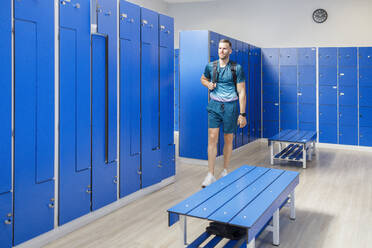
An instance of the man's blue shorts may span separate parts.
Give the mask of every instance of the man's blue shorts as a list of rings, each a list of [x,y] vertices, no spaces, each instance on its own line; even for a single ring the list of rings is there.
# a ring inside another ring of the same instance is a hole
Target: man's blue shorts
[[[236,133],[237,128],[238,110],[238,101],[224,102],[214,101],[216,100],[211,99],[209,103],[207,108],[208,114],[208,127],[211,128],[219,128],[223,123],[223,127],[224,133]]]

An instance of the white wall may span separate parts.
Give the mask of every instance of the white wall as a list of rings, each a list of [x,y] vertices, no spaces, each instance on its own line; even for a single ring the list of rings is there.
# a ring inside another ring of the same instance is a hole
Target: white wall
[[[228,0],[218,0],[213,2],[169,4],[168,15],[175,17],[175,47],[178,47],[178,30],[205,29],[211,30],[262,47],[290,47],[313,46],[372,46],[372,34],[371,30],[372,20],[372,0]],[[315,23],[312,19],[312,12],[318,8],[325,8],[328,13],[328,20],[322,24]]]
[[[127,1],[141,6],[158,12],[162,14],[166,14],[167,16],[168,10],[168,4],[162,0],[129,0]]]

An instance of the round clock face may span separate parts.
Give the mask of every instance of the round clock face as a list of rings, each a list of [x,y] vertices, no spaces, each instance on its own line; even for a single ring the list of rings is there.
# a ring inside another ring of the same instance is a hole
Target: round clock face
[[[322,23],[326,21],[328,16],[327,12],[323,9],[318,9],[313,12],[313,20],[317,23]]]

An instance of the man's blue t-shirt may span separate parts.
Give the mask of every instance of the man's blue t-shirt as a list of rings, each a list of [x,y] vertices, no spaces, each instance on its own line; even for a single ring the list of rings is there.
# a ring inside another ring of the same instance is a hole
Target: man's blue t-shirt
[[[211,99],[222,102],[228,102],[238,100],[238,96],[236,90],[235,82],[233,80],[233,76],[231,70],[231,61],[224,67],[220,67],[220,64],[218,60],[217,73],[218,71],[218,81],[214,90],[210,92]],[[243,70],[240,64],[236,64],[236,69],[237,83],[245,82],[245,78]],[[213,62],[209,62],[205,68],[204,75],[208,80],[212,80],[213,76]]]

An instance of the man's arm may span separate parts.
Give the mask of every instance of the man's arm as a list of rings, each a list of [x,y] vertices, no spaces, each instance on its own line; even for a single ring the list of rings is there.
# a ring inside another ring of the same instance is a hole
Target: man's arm
[[[245,112],[246,108],[246,95],[245,82],[239,82],[241,83],[237,83],[237,89],[239,100],[240,109],[240,113],[247,113]],[[246,117],[244,117],[241,115],[239,115],[238,120],[238,126],[239,124],[241,129],[242,128],[247,124]]]
[[[203,73],[201,77],[201,82],[204,86],[210,90],[214,90],[212,89],[216,88],[216,84],[209,81],[208,78],[205,77]]]

